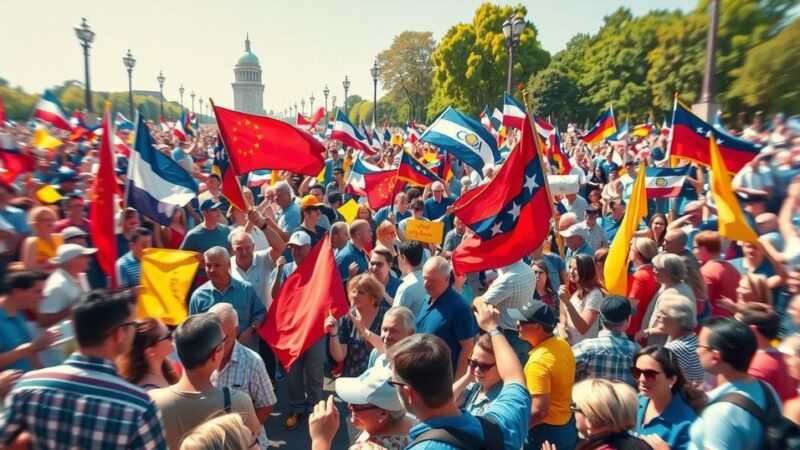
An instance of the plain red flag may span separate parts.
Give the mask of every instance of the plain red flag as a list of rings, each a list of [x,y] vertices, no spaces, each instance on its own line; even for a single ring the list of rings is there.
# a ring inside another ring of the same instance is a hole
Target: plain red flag
[[[324,336],[324,320],[330,314],[337,318],[346,314],[349,308],[341,278],[335,261],[332,247],[327,232],[292,274],[284,281],[280,292],[271,305],[266,319],[257,333],[268,343],[283,366],[289,371],[294,362],[309,348]]]
[[[213,105],[222,139],[236,175],[241,175],[255,170],[268,169],[279,169],[312,176],[316,176],[324,166],[324,145],[311,135],[284,122],[276,119],[233,111]]]
[[[92,224],[92,242],[98,250],[97,257],[100,268],[105,274],[111,278],[111,287],[117,287],[115,264],[117,257],[117,249],[115,229],[115,209],[116,196],[120,194],[118,185],[116,180],[112,141],[114,135],[111,127],[110,102],[106,102],[103,115],[101,143],[99,151],[99,164],[97,173],[93,180],[91,202],[89,212],[89,217]]]

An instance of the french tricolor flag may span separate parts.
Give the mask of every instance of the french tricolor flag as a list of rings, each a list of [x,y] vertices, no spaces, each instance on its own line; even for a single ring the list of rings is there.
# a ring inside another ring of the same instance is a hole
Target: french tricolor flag
[[[504,93],[503,120],[502,125],[522,130],[526,117],[525,107],[518,102],[511,96],[507,93]]]
[[[690,165],[688,165],[678,168],[664,168],[650,167],[646,168],[646,190],[647,198],[653,199],[658,198],[671,198],[679,195],[688,175]]]
[[[67,131],[72,131],[72,127],[69,119],[64,112],[56,96],[50,90],[46,90],[39,100],[36,106],[33,114],[33,118],[52,125],[57,128]]]
[[[361,134],[356,127],[352,125],[345,115],[341,111],[337,111],[337,115],[330,138],[333,140],[337,140],[355,149],[363,151],[368,154],[376,154],[367,137]]]

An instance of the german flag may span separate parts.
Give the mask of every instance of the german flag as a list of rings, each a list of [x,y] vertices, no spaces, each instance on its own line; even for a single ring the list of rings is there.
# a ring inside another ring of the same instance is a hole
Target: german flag
[[[584,142],[591,145],[596,144],[615,134],[617,129],[613,113],[613,108],[609,107],[604,113],[600,115],[595,123],[592,127],[581,139]]]
[[[418,160],[404,150],[397,171],[397,179],[405,181],[413,185],[425,186],[436,181],[442,181],[442,179],[429,169],[428,169],[424,163]]]

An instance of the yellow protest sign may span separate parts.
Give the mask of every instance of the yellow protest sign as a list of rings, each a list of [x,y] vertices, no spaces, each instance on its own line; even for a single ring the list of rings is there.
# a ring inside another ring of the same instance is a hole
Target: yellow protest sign
[[[59,201],[63,198],[61,194],[51,185],[44,185],[36,191],[36,195],[39,200],[44,203],[49,204],[53,204]]]
[[[141,287],[136,314],[138,318],[152,317],[161,319],[166,325],[179,325],[188,315],[186,297],[190,288],[199,265],[199,261],[195,252],[154,248],[149,248],[144,250],[141,263]]]
[[[359,205],[354,199],[350,199],[348,202],[338,208],[337,210],[345,219],[345,223],[350,224],[356,218],[358,210]]]
[[[439,244],[443,243],[444,223],[440,221],[427,221],[423,220],[409,219],[407,223],[405,234],[406,240],[414,240],[426,243]]]

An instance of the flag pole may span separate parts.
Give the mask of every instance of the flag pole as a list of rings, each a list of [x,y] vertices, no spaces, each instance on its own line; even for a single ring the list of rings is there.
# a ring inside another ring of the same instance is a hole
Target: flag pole
[[[542,157],[542,150],[539,146],[539,137],[535,127],[533,116],[529,113],[531,102],[530,93],[527,89],[523,89],[523,100],[528,114],[529,126],[531,126],[533,131],[534,143],[541,170],[543,174],[545,191],[547,193],[551,214],[554,220],[554,233],[556,240],[559,256],[563,257],[564,253],[563,244],[560,238],[559,229],[559,219],[556,215],[553,197],[549,186],[548,175]]]
[[[243,194],[243,189],[239,178],[240,174],[234,163],[233,159],[228,156],[228,161],[233,171],[236,182],[237,187],[245,202],[245,206],[249,209],[249,208],[254,206]],[[212,106],[212,110],[214,113],[215,119],[218,125],[220,123],[219,116],[218,118],[215,102],[214,104],[213,98],[209,97],[208,101]],[[228,152],[229,147],[227,142],[225,138],[225,134],[220,131],[218,133],[219,140],[222,140],[223,145],[226,152]],[[223,128],[218,127],[219,131]]]

